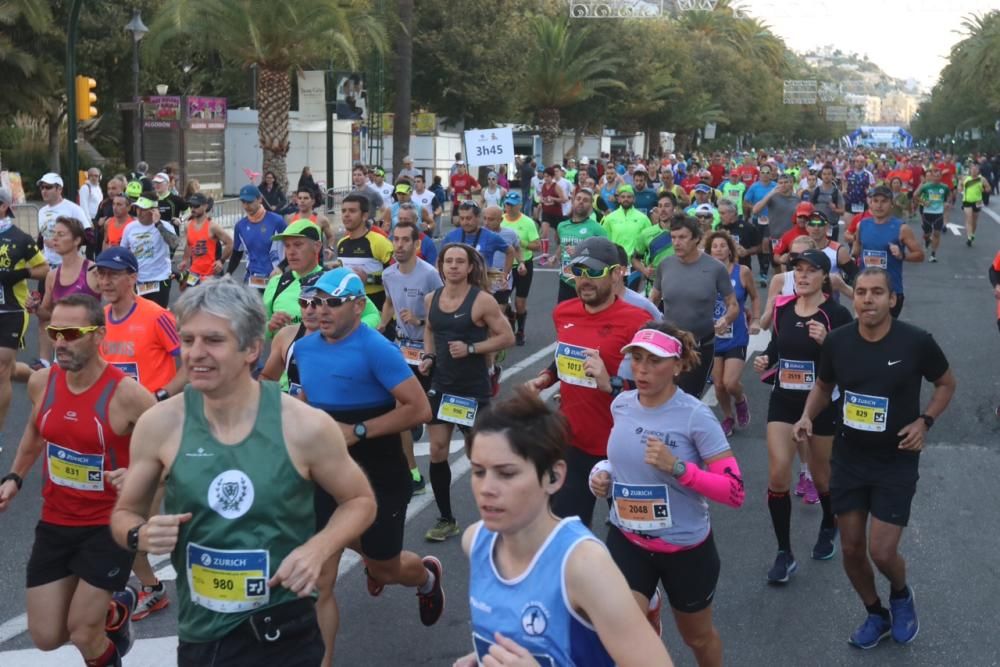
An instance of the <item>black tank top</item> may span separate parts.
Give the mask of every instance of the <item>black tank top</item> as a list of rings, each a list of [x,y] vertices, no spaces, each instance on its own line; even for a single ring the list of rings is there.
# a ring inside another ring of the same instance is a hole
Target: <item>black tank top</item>
[[[290,354],[291,346],[297,341],[305,336],[307,332],[304,324],[300,324],[298,329],[293,339],[289,346],[289,350],[286,353],[286,361],[285,368],[286,374],[289,384],[301,384],[299,369],[294,357],[294,355]]]
[[[441,310],[439,303],[441,293],[444,288],[438,288],[434,293],[428,317],[433,331],[435,351],[437,355],[432,378],[432,388],[441,393],[448,393],[484,401],[490,400],[491,391],[486,356],[478,353],[459,359],[451,358],[448,345],[449,341],[461,341],[467,344],[484,342],[488,336],[488,327],[476,325],[473,320],[473,304],[481,290],[473,285],[458,310],[447,312]]]

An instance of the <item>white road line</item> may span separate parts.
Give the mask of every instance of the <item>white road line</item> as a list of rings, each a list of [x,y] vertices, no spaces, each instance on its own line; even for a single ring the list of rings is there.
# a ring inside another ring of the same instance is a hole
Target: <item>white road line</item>
[[[946,226],[951,233],[956,236],[961,236],[963,233],[959,230],[964,230],[965,226],[964,225],[960,225],[953,223],[946,223]]]
[[[992,218],[996,223],[1000,224],[1000,215],[999,215],[988,207],[984,207],[982,211]]]
[[[520,361],[509,367],[504,369],[502,376],[502,380],[504,381],[513,376],[528,368],[547,356],[551,356],[557,346],[554,342],[539,350]]]

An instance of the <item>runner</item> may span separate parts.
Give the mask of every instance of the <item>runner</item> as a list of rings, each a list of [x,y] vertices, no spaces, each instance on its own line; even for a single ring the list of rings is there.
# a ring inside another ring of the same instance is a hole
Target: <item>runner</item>
[[[340,431],[328,416],[280,393],[276,384],[255,382],[249,374],[260,353],[266,320],[262,305],[253,290],[222,277],[186,291],[175,305],[180,325],[185,367],[191,369],[191,386],[179,397],[154,407],[137,424],[133,462],[111,522],[116,541],[132,550],[171,554],[173,567],[183,574],[176,579],[179,605],[177,662],[182,667],[258,665],[314,666],[320,662],[323,649],[312,597],[322,564],[359,536],[375,517],[374,497],[362,471],[350,459]],[[340,509],[318,533],[312,499],[317,487],[340,498]],[[166,484],[165,513],[146,517],[159,484]]]
[[[792,433],[798,438],[810,437],[814,430],[813,417],[826,412],[836,386],[844,395],[841,411],[843,420],[834,443],[831,480],[832,508],[840,531],[845,572],[869,614],[848,640],[852,645],[865,649],[875,647],[887,634],[900,643],[910,643],[919,630],[912,589],[907,585],[906,564],[898,550],[916,487],[920,454],[928,431],[947,407],[957,386],[944,353],[929,333],[890,316],[895,296],[890,275],[883,269],[864,269],[856,279],[854,304],[859,320],[826,336],[818,377]],[[883,607],[876,588],[872,563],[890,581],[889,611]],[[921,413],[920,396],[922,379],[934,383],[934,391],[927,407]]]
[[[719,230],[727,232],[736,244],[736,249],[739,263],[748,268],[752,268],[752,257],[760,253],[761,245],[757,228],[742,218],[739,213],[740,200],[721,199],[719,203],[719,212],[721,220]]]
[[[29,290],[26,280],[30,278],[44,283],[48,281],[49,267],[35,240],[15,225],[12,215],[13,196],[9,189],[0,187],[0,255],[7,263],[5,268],[0,271],[0,430],[3,427],[13,394],[11,378],[15,368],[17,351],[24,347],[24,339],[30,316],[27,309]],[[65,225],[57,224],[54,231],[60,231]],[[67,218],[81,229],[77,220]]]
[[[172,189],[171,176],[164,172],[159,172],[152,179],[154,193],[143,194],[154,200],[155,207],[159,210],[159,219],[179,230],[180,224],[180,217],[189,207],[186,201],[178,195],[176,191]]]
[[[82,225],[76,219],[61,217],[56,220],[52,237],[52,247],[62,259],[55,271],[49,271],[44,279],[45,285],[44,296],[36,311],[40,317],[50,318],[55,303],[70,294],[79,293],[88,294],[99,300],[101,297],[96,274],[88,270],[93,264],[80,253],[86,239]],[[0,369],[0,378],[4,375]],[[15,298],[12,303],[19,303]],[[5,294],[3,301],[7,301]],[[34,248],[33,241],[30,247]]]
[[[475,667],[479,665],[619,665],[623,667],[651,665],[670,667],[672,663],[666,649],[650,629],[628,593],[628,585],[603,546],[576,518],[559,520],[551,514],[551,501],[566,476],[566,422],[523,388],[515,396],[485,410],[468,440],[467,453],[471,462],[473,493],[482,519],[465,530],[461,545],[470,558],[469,597],[474,651],[455,662],[453,667]]]
[[[288,353],[293,344],[305,336],[318,330],[319,326],[319,308],[313,305],[313,297],[315,293],[315,284],[322,275],[322,272],[315,272],[301,279],[298,305],[301,315],[301,322],[287,325],[274,334],[271,344],[269,355],[259,375],[260,380],[277,381],[282,391],[297,397],[302,392],[301,379],[297,363]],[[365,322],[364,315],[361,322]]]
[[[123,232],[121,243],[122,248],[133,253],[138,261],[138,280],[136,284],[136,291],[139,296],[144,296],[164,308],[168,307],[172,276],[171,256],[179,241],[177,233],[171,222],[160,219],[160,211],[155,201],[141,196],[134,205],[138,212],[138,219],[127,226]]]
[[[473,195],[481,191],[482,189],[478,181],[468,173],[466,163],[460,159],[455,162],[456,167],[456,171],[451,174],[448,187],[452,194],[452,225],[458,214],[459,206],[462,202],[469,201],[474,201]]]
[[[419,233],[414,222],[404,220],[397,224],[392,237],[395,263],[386,270],[384,277],[387,298],[381,314],[379,329],[384,331],[391,320],[395,319],[395,338],[408,364],[425,392],[430,390],[430,377],[419,372],[419,366],[424,350],[424,338],[427,313],[425,302],[426,296],[432,293],[443,285],[440,275],[434,266],[416,256],[416,237]],[[413,494],[423,494],[426,489],[426,481],[418,469],[413,452],[414,433],[403,431],[400,435],[413,483]]]
[[[547,258],[551,228],[560,224],[567,217],[563,213],[563,205],[567,200],[569,196],[560,186],[555,177],[556,168],[550,166],[543,171],[542,181],[538,185],[536,192],[541,213],[540,218],[540,238],[542,242],[541,255]]]
[[[726,266],[701,251],[702,231],[697,221],[688,217],[676,217],[671,224],[671,234],[675,252],[674,256],[666,258],[657,269],[649,299],[662,305],[665,321],[693,334],[698,342],[699,361],[677,378],[677,384],[686,392],[698,398],[702,396],[708,379],[711,375],[716,334],[725,332],[734,322],[739,313],[739,308]],[[726,305],[723,317],[714,317],[716,300],[720,294]]]
[[[407,180],[397,183],[394,190],[396,200],[384,210],[381,221],[383,231],[391,234],[399,219],[399,213],[402,206],[409,204],[415,211],[421,222],[422,231],[432,234],[434,229],[434,220],[430,208],[412,199],[412,187]]]
[[[798,567],[792,551],[790,535],[791,513],[790,487],[797,439],[793,438],[792,426],[798,420],[809,392],[814,385],[823,343],[830,331],[852,321],[850,313],[822,292],[823,281],[830,274],[830,262],[826,254],[817,250],[807,250],[797,256],[792,265],[795,279],[795,296],[778,299],[774,309],[772,337],[766,351],[754,360],[754,370],[761,374],[773,369],[766,377],[772,378],[773,386],[768,409],[767,435],[769,460],[768,506],[778,546],[778,554],[766,577],[770,584],[786,584]],[[829,560],[835,553],[834,543],[837,531],[831,508],[830,491],[830,452],[837,423],[836,407],[831,404],[816,420],[807,446],[808,466],[823,512],[819,534],[811,556],[817,560]]]
[[[824,163],[820,171],[820,181],[810,194],[809,200],[817,210],[824,214],[829,223],[828,234],[832,240],[836,242],[839,236],[839,221],[845,211],[845,200],[843,195],[836,184],[833,164]]]
[[[335,251],[336,234],[330,221],[323,212],[316,213],[317,202],[313,197],[313,191],[308,188],[302,188],[296,193],[295,202],[297,210],[288,217],[288,224],[290,225],[299,220],[306,219],[316,224],[322,233],[324,253],[329,253],[332,257]]]
[[[656,269],[665,258],[673,255],[674,251],[670,234],[670,227],[675,214],[675,206],[674,199],[669,193],[663,192],[660,196],[657,206],[653,211],[653,224],[649,227],[642,230],[635,251],[638,256],[631,258],[630,268],[641,272],[647,280],[651,280],[655,275]]]
[[[621,568],[640,607],[657,631],[661,628],[658,585],[661,581],[682,639],[691,648],[699,665],[722,665],[722,641],[713,623],[711,607],[721,567],[708,515],[708,498],[738,509],[745,501],[741,471],[716,418],[708,407],[676,386],[672,380],[683,369],[698,363],[693,336],[666,324],[649,323],[637,332],[625,349],[638,388],[620,395],[612,403],[613,426],[608,446],[608,458],[594,466],[590,476],[590,487],[595,496],[612,501],[607,545],[617,565]]]
[[[607,230],[596,220],[593,209],[593,199],[585,192],[577,192],[573,197],[571,217],[559,223],[556,230],[556,242],[559,248],[560,258],[560,279],[557,297],[557,304],[569,299],[576,298],[577,294],[573,275],[570,270],[569,266],[577,246],[585,240],[592,237],[607,237]]]
[[[370,214],[368,198],[353,192],[344,198],[341,205],[341,219],[347,235],[337,242],[338,254],[343,266],[355,272],[364,283],[366,296],[374,305],[377,310],[381,310],[385,300],[385,292],[382,283],[382,273],[392,260],[392,243],[383,235],[378,234],[368,228],[366,222]]]
[[[376,331],[361,324],[365,287],[358,276],[345,267],[326,272],[316,283],[313,301],[319,308],[319,334],[310,335],[295,343],[289,353],[298,367],[302,386],[301,398],[335,418],[352,456],[371,482],[378,508],[374,523],[356,540],[346,545],[365,558],[369,592],[376,597],[386,585],[397,584],[417,589],[421,622],[426,626],[435,624],[443,611],[442,570],[439,560],[402,550],[407,506],[411,496],[411,478],[399,434],[430,420],[431,414],[426,394],[396,346]],[[342,553],[336,553],[324,563],[317,585],[319,589],[318,616],[326,647],[324,665],[332,663],[339,616],[333,592]],[[340,505],[333,495],[317,489],[315,500],[317,528],[324,526]]]
[[[736,169],[729,171],[729,176],[728,180],[722,182],[718,187],[722,197],[738,205],[742,203],[747,190],[747,185],[740,180],[740,172]],[[721,209],[721,200],[718,207]]]
[[[533,391],[540,391],[560,382],[560,409],[571,429],[566,455],[567,467],[566,480],[553,499],[552,511],[559,517],[579,516],[588,527],[593,517],[594,499],[589,490],[587,480],[589,471],[597,461],[606,458],[608,438],[612,425],[610,407],[612,399],[627,387],[621,373],[626,369],[621,350],[643,324],[650,320],[649,314],[617,297],[615,292],[621,281],[621,261],[617,246],[604,237],[588,237],[577,244],[568,268],[574,278],[578,297],[558,303],[552,314],[557,346],[553,363],[527,384]]]
[[[979,214],[984,205],[984,197],[989,195],[991,187],[987,179],[980,174],[980,164],[973,161],[969,166],[969,175],[961,179],[962,204],[967,235],[966,246],[971,247],[975,239]]]
[[[487,175],[487,186],[481,190],[481,194],[484,208],[490,206],[502,207],[507,193],[505,189],[498,184],[498,174],[494,171],[490,171]]]
[[[953,193],[941,181],[941,172],[937,166],[931,165],[927,172],[927,180],[920,185],[914,196],[914,203],[919,205],[921,212],[921,223],[923,232],[924,248],[931,250],[929,261],[933,263],[937,263],[936,252],[939,247],[946,218],[953,204],[954,198]]]
[[[478,252],[489,270],[493,265],[494,253],[505,253],[503,265],[499,269],[503,276],[509,276],[515,259],[515,249],[498,233],[482,227],[480,207],[474,202],[468,201],[459,205],[458,210],[459,227],[449,232],[443,239],[443,245],[463,244],[471,246]]]
[[[106,219],[104,227],[104,237],[101,250],[120,245],[125,227],[136,219],[130,215],[131,203],[128,197],[122,192],[109,196],[112,203],[112,216]]]
[[[251,184],[243,186],[240,191],[239,198],[246,216],[242,218],[236,223],[233,233],[234,244],[227,271],[231,275],[236,271],[245,253],[247,257],[247,267],[243,282],[262,293],[265,289],[281,258],[281,244],[272,240],[275,234],[282,232],[287,226],[284,219],[279,215],[269,211],[263,206],[261,193],[257,187]]]
[[[283,232],[272,237],[272,241],[282,243],[288,269],[281,273],[270,278],[262,298],[268,320],[266,338],[270,339],[277,331],[289,325],[298,323],[301,319],[301,313],[298,302],[302,280],[312,275],[323,271],[320,261],[322,251],[321,234],[319,227],[309,220],[301,219],[289,225]]]
[[[736,244],[726,231],[718,231],[710,234],[705,239],[704,248],[713,258],[723,263],[727,269],[739,309],[739,313],[732,325],[717,336],[712,367],[712,382],[723,418],[721,425],[724,434],[728,437],[733,436],[734,426],[744,430],[750,423],[750,409],[741,381],[742,372],[745,364],[750,336],[760,333],[760,301],[755,280],[751,269],[736,262]],[[723,316],[727,308],[724,300],[717,294],[714,317],[718,319]],[[750,298],[750,312],[746,312],[746,299]],[[735,419],[733,412],[735,406]]]
[[[601,223],[605,230],[610,241],[625,248],[627,254],[630,259],[635,255],[637,246],[642,235],[652,224],[649,218],[641,211],[634,207],[635,196],[633,187],[629,185],[623,185],[618,188],[618,199],[619,207],[604,217]],[[641,276],[636,276],[629,286],[636,287]]]
[[[430,399],[433,416],[429,426],[430,454],[430,478],[440,516],[437,522],[425,535],[426,540],[439,542],[459,534],[460,530],[452,511],[450,496],[451,474],[448,457],[452,433],[456,425],[464,430],[473,425],[477,413],[488,404],[493,395],[490,379],[490,355],[515,345],[514,336],[498,304],[486,291],[486,268],[481,256],[470,245],[447,243],[438,257],[437,268],[444,285],[425,297],[426,321],[423,339],[425,351],[421,358],[420,372],[431,377]]]
[[[220,276],[233,250],[233,238],[207,215],[209,200],[203,193],[193,193],[188,200],[191,214],[186,223],[185,230],[185,243],[182,260],[178,266],[178,272],[181,276],[180,287],[182,291],[188,286],[196,285],[206,278]]]
[[[98,301],[87,294],[72,294],[56,304],[46,334],[55,342],[57,366],[35,372],[28,381],[28,394],[33,407],[9,474],[0,481],[0,511],[7,510],[39,455],[44,455],[42,511],[27,569],[27,601],[28,629],[37,648],[50,652],[69,641],[78,649],[88,667],[118,666],[132,645],[131,618],[137,599],[135,590],[127,586],[133,555],[115,545],[109,530],[110,515],[129,464],[131,432],[140,415],[156,403],[152,395],[101,358],[98,351],[104,331],[104,314]]]
[[[755,213],[755,206],[776,188],[776,183],[772,180],[773,168],[769,165],[765,164],[758,169],[752,166],[754,173],[759,173],[759,180],[749,184],[741,206],[744,219],[751,221],[757,230],[761,243],[761,250],[758,256],[759,273],[762,287],[767,284],[767,276],[770,269],[771,256],[770,243],[771,235],[769,227],[769,212],[766,205]],[[747,183],[747,171],[743,171],[743,183]]]
[[[513,288],[515,299],[513,311],[516,346],[524,346],[526,341],[527,299],[532,285],[534,270],[533,254],[541,249],[541,241],[535,222],[521,212],[522,199],[519,192],[509,192],[504,200],[504,213],[501,225],[516,232],[519,238],[522,258],[513,274]]]
[[[859,264],[862,268],[884,268],[892,279],[892,289],[895,296],[893,300],[892,313],[893,318],[898,318],[903,307],[904,300],[902,270],[904,261],[915,262],[923,262],[924,252],[916,240],[911,228],[898,218],[891,217],[892,201],[892,194],[890,189],[884,186],[878,186],[872,189],[869,204],[871,216],[862,219],[859,224],[857,237],[854,241],[852,256],[860,259]]]
[[[515,324],[510,302],[510,297],[513,286],[513,269],[508,273],[502,273],[507,263],[507,251],[499,250],[486,255],[488,289],[501,307],[513,331]],[[503,216],[503,211],[500,207],[491,205],[485,207],[482,212],[482,217],[485,229],[499,235],[502,239],[513,252],[513,266],[522,263],[522,251],[520,247],[520,238],[514,229],[502,226]]]

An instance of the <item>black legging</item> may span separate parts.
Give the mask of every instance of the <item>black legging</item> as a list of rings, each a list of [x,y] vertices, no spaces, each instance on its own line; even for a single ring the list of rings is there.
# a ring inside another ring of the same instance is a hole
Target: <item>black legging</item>
[[[595,496],[591,493],[589,485],[589,474],[594,465],[607,457],[588,454],[571,444],[567,449],[567,468],[566,479],[562,487],[552,498],[552,512],[557,516],[563,518],[571,516],[578,516],[584,524],[589,527],[592,521],[595,501]]]
[[[700,354],[700,363],[693,368],[678,375],[675,384],[687,393],[699,399],[702,397],[709,377],[710,377],[714,361],[714,337],[710,337],[700,342],[697,350]]]

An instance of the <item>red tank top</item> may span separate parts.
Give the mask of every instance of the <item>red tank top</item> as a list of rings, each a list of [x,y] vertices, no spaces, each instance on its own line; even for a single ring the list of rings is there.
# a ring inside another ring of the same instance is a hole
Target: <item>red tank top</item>
[[[213,275],[213,268],[217,255],[217,242],[211,235],[211,219],[207,217],[200,229],[196,229],[194,222],[188,221],[186,229],[187,241],[191,251],[191,262],[190,271],[202,277]]]
[[[117,386],[126,374],[109,364],[93,385],[83,393],[75,394],[67,387],[65,371],[55,365],[51,369],[42,405],[36,420],[36,426],[44,442],[43,503],[41,519],[48,523],[70,526],[92,526],[107,525],[117,497],[116,491],[104,479],[103,472],[128,466],[131,435],[118,435],[111,428],[108,417],[110,401]]]

